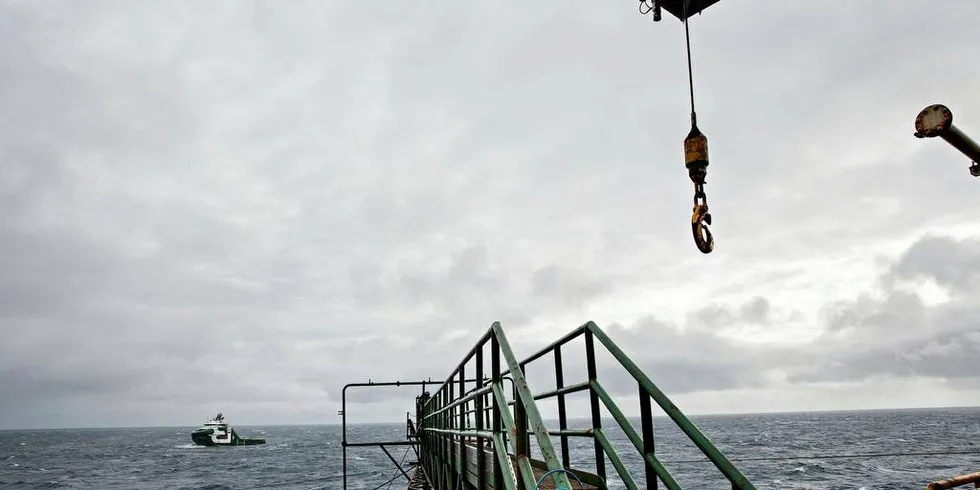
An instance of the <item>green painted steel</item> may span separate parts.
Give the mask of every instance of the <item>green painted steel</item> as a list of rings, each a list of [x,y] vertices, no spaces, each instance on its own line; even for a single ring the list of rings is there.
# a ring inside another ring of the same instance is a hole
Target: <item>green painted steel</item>
[[[668,490],[678,490],[682,488],[655,452],[653,421],[650,409],[652,399],[710,461],[716,466],[736,490],[755,490],[754,486],[597,325],[589,321],[545,348],[518,362],[501,325],[495,321],[438,390],[420,404],[418,412],[420,464],[431,477],[436,490],[455,488],[476,489],[487,483],[504,490],[533,490],[535,486],[535,468],[547,470],[569,469],[568,439],[572,437],[592,437],[595,453],[594,475],[577,467],[576,472],[586,476],[600,488],[606,487],[606,460],[628,490],[641,488],[609,440],[600,423],[600,409],[604,406],[645,463],[645,488],[654,488],[660,480]],[[642,435],[633,425],[599,380],[596,364],[597,349],[605,349],[636,380],[642,415]],[[586,381],[565,384],[562,362],[562,349],[570,342],[584,336],[588,377]],[[549,354],[554,355],[555,387],[546,391],[532,392],[524,372],[528,365]],[[565,405],[565,396],[588,390],[591,410],[591,428],[569,428]],[[558,398],[558,430],[546,426],[535,400]],[[566,474],[559,472],[553,476],[558,488],[573,488]],[[538,445],[543,461],[530,459],[531,436]],[[551,436],[562,439],[562,454],[557,452]],[[477,463],[475,476],[472,465],[474,450]],[[484,463],[491,464],[492,472],[485,472]],[[490,360],[490,371],[486,372],[483,363]],[[511,380],[509,390],[505,390],[504,380]]]
[[[601,428],[594,429],[594,436],[600,444],[625,485],[630,490],[640,490],[638,486],[626,467]]]
[[[499,322],[494,322],[492,328],[500,344],[501,351],[506,361],[518,395],[524,406],[527,421],[530,425],[530,430],[534,433],[548,470],[559,470],[564,468],[558,459],[546,426],[542,419],[533,395],[522,372]],[[558,473],[554,479],[557,485],[565,485],[571,489],[571,483],[564,473]],[[532,489],[536,482],[532,474]]]
[[[612,399],[597,380],[594,380],[590,383],[593,390],[621,428],[637,450],[641,455],[644,453],[642,440],[635,430],[632,425]],[[676,482],[663,465],[661,465],[662,470],[657,470],[657,474],[662,480]],[[626,477],[620,471],[620,476],[625,479]],[[668,485],[671,490],[675,488]]]
[[[661,480],[669,490],[682,490],[682,488],[678,482],[671,476],[667,469],[654,453],[647,453],[645,456],[645,460],[650,463]]]
[[[733,487],[742,490],[755,490],[754,486],[717,448],[676,406],[597,325],[590,321],[585,326],[650,395],[664,411],[726,477],[733,485]]]
[[[510,468],[510,461],[509,456],[504,448],[506,447],[503,435],[499,433],[495,433],[493,439],[495,448],[502,448],[496,451],[498,468]],[[512,471],[508,471],[503,480],[504,487],[508,490],[516,490],[516,478]]]
[[[533,395],[515,357],[510,344],[499,322],[495,322],[434,394],[426,400],[418,415],[419,431],[422,435],[421,462],[427,473],[434,475],[440,489],[453,487],[455,481],[469,480],[466,461],[468,451],[483,451],[480,441],[487,438],[493,441],[493,451],[496,458],[495,475],[502,473],[501,484],[507,489],[529,490],[537,486],[526,437],[528,432],[533,433],[548,470],[564,469],[556,454],[546,426],[535,403]],[[489,383],[482,375],[482,366],[478,367],[479,379],[470,381],[476,387],[466,392],[466,365],[473,359],[481,360],[489,343],[492,368]],[[559,472],[554,479],[557,484],[572,488],[567,476]],[[504,379],[510,379],[514,400],[510,402],[504,392]],[[479,412],[476,427],[468,427],[469,415]],[[484,411],[493,422],[493,427],[485,427]],[[508,377],[501,370],[501,359],[507,367]],[[508,409],[513,402],[515,411],[513,415]],[[513,469],[512,458],[517,467],[516,475]],[[478,470],[481,480],[483,469],[481,465]]]
[[[533,471],[525,455],[520,455],[515,441],[516,437],[512,437],[507,440],[509,440],[515,455],[517,455],[518,470],[525,486],[529,485],[533,488],[535,481]],[[510,434],[517,434],[517,430],[516,425],[512,416],[508,411],[504,410],[499,412],[504,424]],[[493,388],[494,396],[496,400],[497,406],[506,406],[505,397],[500,387],[495,385]],[[498,451],[505,451],[502,446]]]

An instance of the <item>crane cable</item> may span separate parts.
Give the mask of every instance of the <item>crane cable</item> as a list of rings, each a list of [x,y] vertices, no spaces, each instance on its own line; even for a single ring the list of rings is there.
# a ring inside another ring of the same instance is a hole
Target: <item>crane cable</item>
[[[707,138],[698,128],[695,106],[691,47],[688,17],[689,0],[684,0],[684,22],[691,108],[691,129],[684,141],[685,164],[695,188],[693,212],[691,220],[692,231],[696,246],[704,254],[710,253],[714,247],[714,238],[707,226],[713,222],[708,206],[704,186],[708,163]]]
[[[692,127],[696,127],[696,116],[694,94],[692,59],[688,21],[687,9],[688,7],[688,0],[685,0],[685,13],[684,24],[686,44],[687,63],[689,79],[689,87],[691,111],[691,120]]]

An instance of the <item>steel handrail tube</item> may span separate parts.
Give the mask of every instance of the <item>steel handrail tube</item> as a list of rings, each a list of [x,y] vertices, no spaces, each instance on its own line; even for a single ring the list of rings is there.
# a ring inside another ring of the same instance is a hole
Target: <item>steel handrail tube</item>
[[[590,388],[590,383],[588,381],[565,386],[559,389],[544,392],[534,395],[535,400],[551,398],[561,395],[565,395],[586,390]]]
[[[465,355],[463,359],[445,380],[440,390],[445,389],[446,384],[456,381],[452,378],[454,378],[460,370],[462,370],[467,363],[474,357],[478,349],[482,349],[492,336],[493,330],[492,325],[481,337],[476,343],[474,347]]]
[[[423,391],[427,385],[439,384],[437,381],[417,381],[370,382],[347,383],[342,389],[342,407],[341,411],[342,421],[342,441],[343,463],[343,488],[346,490],[347,486],[347,474],[348,460],[347,451],[348,447],[360,447],[390,445],[413,445],[420,444],[422,441],[403,441],[397,444],[389,442],[350,443],[347,439],[347,424],[346,393],[349,388],[359,387],[422,386]]]
[[[547,466],[548,470],[564,469],[556,454],[554,446],[548,435],[539,411],[535,403],[529,387],[516,359],[508,340],[499,323],[495,322],[492,327],[494,334],[498,341],[500,347],[500,351],[511,370],[510,374],[516,387],[517,394],[520,398],[526,412],[526,418],[535,432],[538,447]],[[564,473],[558,473],[554,478],[556,486],[561,485],[571,488],[571,483]],[[532,472],[531,474],[532,488],[535,484]],[[502,409],[502,413],[507,411]]]
[[[676,406],[616,344],[593,322],[589,322],[587,328],[606,348],[609,353],[619,362],[650,395],[654,400],[675,423],[725,476],[736,488],[744,490],[755,490],[754,486],[718,449]]]
[[[488,393],[491,391],[488,385],[471,392],[467,395],[452,402],[446,405],[429,415],[430,416],[440,414],[446,411],[473,400],[477,397]],[[463,412],[467,414],[471,412]]]
[[[526,365],[546,355],[557,347],[562,346],[573,340],[584,333],[588,324],[588,323],[574,329],[559,339],[548,346],[532,354],[520,362],[520,365]],[[510,374],[510,369],[509,369],[502,374]]]
[[[533,474],[533,472],[526,458],[517,457],[518,468],[524,481],[525,486],[533,487],[536,483]],[[500,409],[499,414],[502,420],[504,426],[507,430],[507,432],[516,436],[516,425],[509,411]],[[498,406],[504,406],[505,399],[502,389],[499,385],[494,384],[493,390]],[[520,456],[517,450],[516,443],[516,437],[509,438],[515,455]],[[495,436],[501,435],[498,432]]]
[[[639,487],[629,472],[613,446],[605,434],[603,429],[598,428],[594,430],[594,437],[599,443],[623,482],[629,490],[639,490]]]
[[[644,454],[642,439],[635,431],[632,426],[608,393],[596,379],[590,382],[592,390],[596,393],[600,401],[610,413],[636,449],[640,454]],[[668,481],[675,481],[673,477],[666,468],[661,465],[662,470],[657,471],[657,476],[666,483]],[[671,490],[675,487],[668,486]],[[676,489],[680,490],[680,486]]]

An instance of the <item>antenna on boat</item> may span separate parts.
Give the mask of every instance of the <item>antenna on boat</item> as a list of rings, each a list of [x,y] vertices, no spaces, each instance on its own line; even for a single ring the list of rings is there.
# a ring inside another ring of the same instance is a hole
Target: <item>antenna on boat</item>
[[[720,0],[640,0],[639,10],[642,15],[653,12],[653,20],[659,22],[661,18],[661,9],[665,9],[684,23],[691,109],[691,128],[684,142],[685,166],[694,185],[694,203],[691,221],[692,232],[696,246],[704,254],[712,253],[714,246],[714,239],[708,227],[712,222],[712,217],[709,211],[704,186],[709,163],[706,136],[698,129],[695,105],[690,36],[688,24],[689,17],[695,13],[699,14],[706,8]]]
[[[974,141],[953,125],[953,117],[949,108],[941,104],[934,104],[922,109],[915,120],[915,131],[914,135],[918,138],[933,138],[938,136],[972,160],[972,165],[968,168],[972,176],[980,177],[980,146]]]

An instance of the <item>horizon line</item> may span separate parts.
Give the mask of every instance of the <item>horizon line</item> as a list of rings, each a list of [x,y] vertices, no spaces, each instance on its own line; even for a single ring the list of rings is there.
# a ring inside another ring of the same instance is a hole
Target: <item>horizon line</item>
[[[963,406],[927,406],[909,407],[875,408],[810,409],[790,410],[762,411],[728,412],[685,414],[688,418],[757,415],[780,415],[787,414],[820,413],[863,412],[938,410],[980,409],[978,405],[967,405]],[[0,432],[33,431],[66,430],[100,430],[184,428],[196,426],[200,424],[191,424],[189,425],[157,425],[135,426],[105,426],[49,427],[0,428]],[[236,427],[299,427],[340,426],[343,422],[317,423],[289,423],[267,424],[236,424]],[[348,425],[391,425],[404,423],[404,421],[374,421],[372,422],[362,422],[348,423]],[[583,416],[569,417],[569,420],[588,419],[588,414]],[[655,419],[670,418],[665,414],[654,414]],[[628,419],[634,419],[640,416],[627,416]],[[547,420],[557,420],[557,418],[548,418]],[[602,419],[612,418],[607,416]]]

